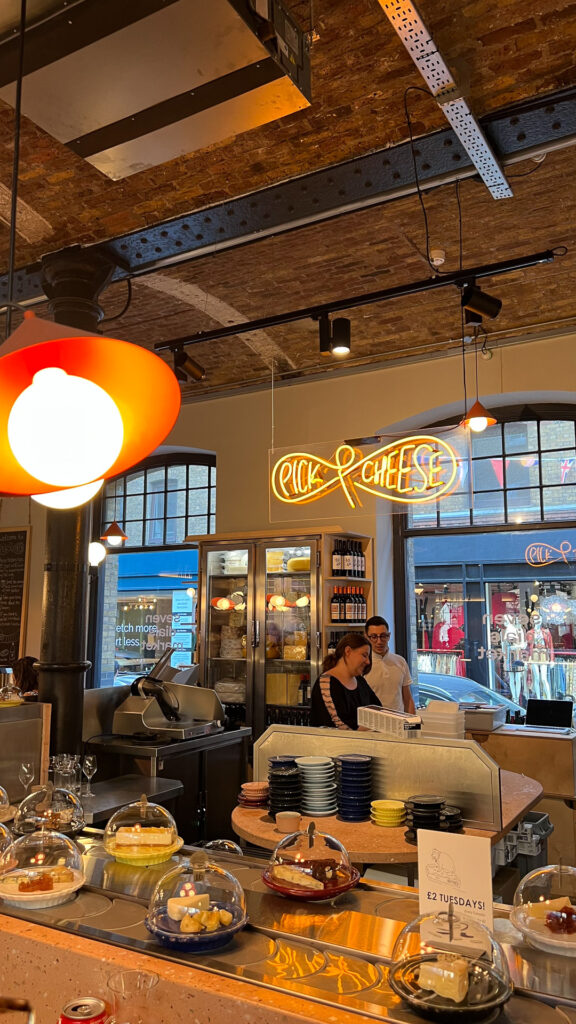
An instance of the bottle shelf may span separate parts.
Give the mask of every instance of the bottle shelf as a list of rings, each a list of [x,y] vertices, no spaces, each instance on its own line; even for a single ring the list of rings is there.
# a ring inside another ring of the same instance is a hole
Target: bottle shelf
[[[370,578],[366,577],[348,577],[341,576],[337,577],[324,577],[324,584],[337,585],[349,585],[371,583],[374,581]]]
[[[324,632],[329,632],[338,629],[349,629],[352,627],[356,628],[364,625],[365,624],[363,620],[359,620],[357,621],[350,621],[345,623],[339,622],[328,622],[324,627]]]

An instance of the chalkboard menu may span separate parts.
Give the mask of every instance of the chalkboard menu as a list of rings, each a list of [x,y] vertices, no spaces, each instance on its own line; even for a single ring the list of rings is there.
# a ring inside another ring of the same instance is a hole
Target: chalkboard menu
[[[0,666],[10,666],[19,658],[21,641],[25,620],[28,566],[29,528],[16,529],[0,528]]]

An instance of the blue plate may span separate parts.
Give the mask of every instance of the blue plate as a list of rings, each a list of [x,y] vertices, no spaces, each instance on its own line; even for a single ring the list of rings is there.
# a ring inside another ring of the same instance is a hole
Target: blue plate
[[[184,933],[180,931],[180,922],[174,921],[168,916],[166,908],[156,911],[154,915],[148,914],[145,920],[146,927],[160,944],[169,948],[202,954],[221,948],[229,943],[237,932],[243,928],[247,922],[247,915],[243,914],[240,908],[224,902],[215,902],[210,908],[227,909],[233,916],[233,920],[230,925],[209,933]]]

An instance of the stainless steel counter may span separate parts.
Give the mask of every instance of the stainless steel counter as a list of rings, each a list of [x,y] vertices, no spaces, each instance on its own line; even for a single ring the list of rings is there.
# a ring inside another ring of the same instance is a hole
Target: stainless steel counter
[[[50,909],[22,913],[11,908],[2,908],[4,913],[116,945],[256,984],[297,994],[308,999],[387,1021],[416,1021],[414,1017],[388,987],[387,972],[395,939],[402,926],[418,913],[417,894],[406,887],[363,882],[356,889],[332,901],[311,906],[275,896],[261,882],[262,860],[217,853],[217,860],[239,879],[246,893],[249,925],[224,949],[205,956],[177,953],[156,945],[144,924],[148,900],[166,865],[140,870],[113,862],[106,855],[97,835],[82,840],[88,884],[73,901]],[[498,1019],[503,1024],[560,1024],[567,1019],[576,1024],[576,962],[568,958],[549,956],[527,947],[509,924],[506,908],[501,908],[496,927],[503,942],[517,992]],[[551,1008],[558,1004],[562,1005],[564,1018]]]

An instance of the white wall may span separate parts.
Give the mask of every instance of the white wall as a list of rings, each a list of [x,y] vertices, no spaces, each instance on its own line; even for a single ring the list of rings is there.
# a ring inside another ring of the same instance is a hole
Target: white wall
[[[279,448],[367,435],[391,425],[422,425],[446,415],[458,416],[462,410],[462,375],[460,355],[336,377],[327,376],[322,380],[275,387],[275,446]],[[166,444],[216,451],[217,461],[217,528],[220,533],[278,529],[282,524],[270,524],[268,506],[268,453],[271,443],[271,390],[186,404]],[[514,345],[498,350],[490,362],[480,361],[480,393],[491,407],[532,401],[575,401],[575,393],[561,390],[575,385],[576,335]],[[39,645],[43,552],[43,513],[35,507],[32,513],[33,537],[27,651],[36,654]],[[385,511],[378,516],[378,611],[392,617],[392,577],[389,518]],[[28,521],[28,501],[23,499],[4,499],[0,513],[0,525],[25,525]],[[376,536],[376,516],[361,516],[338,520],[343,528]],[[302,528],[318,529],[321,519],[301,520]],[[474,379],[470,356],[469,381]]]

